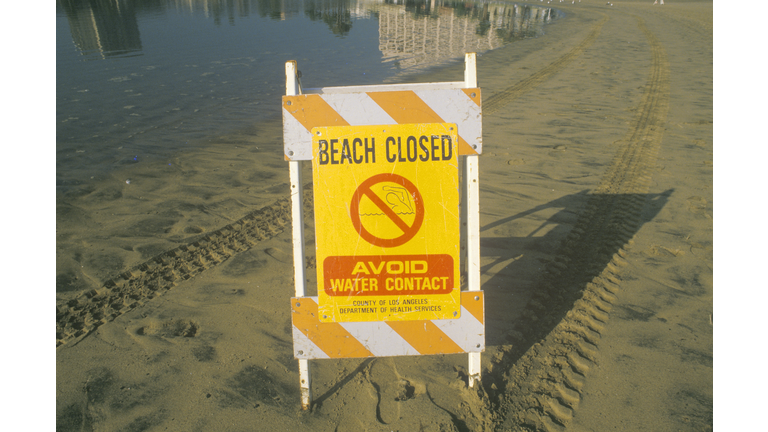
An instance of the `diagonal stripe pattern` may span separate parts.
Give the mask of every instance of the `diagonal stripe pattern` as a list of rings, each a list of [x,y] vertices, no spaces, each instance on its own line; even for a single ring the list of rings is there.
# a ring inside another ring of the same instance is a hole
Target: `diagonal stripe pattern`
[[[483,352],[485,348],[484,319],[484,299],[482,291],[466,291],[461,293],[461,315],[458,319],[376,322],[321,323],[318,318],[317,297],[291,298],[293,328],[294,352],[295,359],[355,358]]]
[[[460,155],[480,154],[482,150],[482,117],[481,94],[479,88],[456,88],[452,89],[437,89],[382,91],[365,91],[341,93],[308,94],[283,97],[282,103],[285,159],[290,160],[312,160],[312,138],[310,130],[314,127],[341,126],[357,126],[424,123],[457,123],[459,137],[458,148]]]

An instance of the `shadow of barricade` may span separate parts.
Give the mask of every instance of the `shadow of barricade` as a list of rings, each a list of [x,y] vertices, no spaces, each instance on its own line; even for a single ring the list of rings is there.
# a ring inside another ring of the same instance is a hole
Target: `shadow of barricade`
[[[674,189],[654,194],[591,194],[586,191],[570,195],[498,220],[481,227],[481,257],[493,257],[480,269],[483,275],[492,274],[482,285],[486,301],[486,347],[496,346],[505,352],[504,363],[508,365],[517,361],[531,346],[544,339],[563,319],[582,296],[587,285],[602,274],[617,254],[629,244],[642,225],[652,220],[666,204]],[[545,220],[527,235],[520,237],[492,237],[488,235],[496,228],[554,208],[560,210]]]

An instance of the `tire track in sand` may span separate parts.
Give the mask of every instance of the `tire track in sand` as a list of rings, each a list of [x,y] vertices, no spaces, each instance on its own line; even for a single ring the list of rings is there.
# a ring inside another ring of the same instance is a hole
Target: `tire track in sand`
[[[639,17],[635,17],[640,30],[648,40],[652,55],[652,66],[637,114],[625,136],[619,142],[619,148],[595,191],[591,193],[587,204],[552,262],[547,266],[521,319],[507,337],[513,347],[493,361],[491,372],[483,385],[491,401],[502,414],[496,430],[562,431],[569,425],[581,399],[581,392],[588,373],[598,359],[600,338],[621,285],[622,268],[627,265],[625,258],[633,243],[632,238],[642,224],[641,213],[648,199],[667,199],[669,192],[649,198],[651,174],[661,142],[669,106],[670,88],[669,65],[664,48]]]
[[[194,241],[158,255],[106,281],[100,289],[95,289],[65,303],[57,304],[56,323],[56,346],[76,343],[100,326],[168,291],[184,280],[190,279],[263,241],[273,238],[284,231],[291,221],[290,200],[284,199],[249,214],[237,221]],[[309,215],[312,211],[312,200],[311,187],[306,187],[303,199],[304,212]]]
[[[591,30],[585,39],[558,59],[524,79],[509,87],[493,95],[483,102],[483,115],[489,115],[499,111],[510,102],[536,87],[564,69],[570,62],[582,54],[585,50],[591,46],[598,37],[604,24],[608,21],[608,16],[602,13],[603,18],[593,26]]]

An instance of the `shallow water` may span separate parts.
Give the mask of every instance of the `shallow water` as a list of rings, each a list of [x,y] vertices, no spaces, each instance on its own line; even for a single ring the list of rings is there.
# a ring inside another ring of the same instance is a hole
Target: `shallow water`
[[[106,170],[112,165],[147,157],[163,158],[177,149],[196,144],[209,135],[225,133],[280,113],[280,97],[284,91],[284,63],[297,59],[305,87],[370,84],[395,81],[408,74],[460,60],[465,52],[483,52],[514,40],[543,34],[544,24],[560,15],[551,9],[504,3],[439,2],[394,4],[390,2],[334,0],[319,1],[215,0],[61,0],[57,1],[57,173],[60,180],[67,177],[68,170],[84,163],[92,171]]]
[[[401,82],[430,69],[463,61],[464,52],[484,52],[515,40],[542,35],[547,24],[562,15],[551,9],[503,3],[453,3],[445,2],[396,4],[367,1],[165,0],[59,0],[57,10],[57,145],[56,166],[57,292],[73,292],[98,285],[118,272],[197,236],[213,231],[246,214],[287,196],[287,169],[282,157],[281,104],[285,81],[284,62],[297,59],[304,88]]]

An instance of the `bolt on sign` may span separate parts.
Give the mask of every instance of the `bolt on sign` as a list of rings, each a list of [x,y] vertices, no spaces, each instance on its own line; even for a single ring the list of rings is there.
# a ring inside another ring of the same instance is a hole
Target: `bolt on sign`
[[[318,296],[318,311],[320,322],[402,321],[459,318],[461,313],[459,276],[460,242],[458,139],[456,123],[424,123],[369,126],[344,126],[316,127],[311,130],[313,142],[313,173],[316,231]]]

